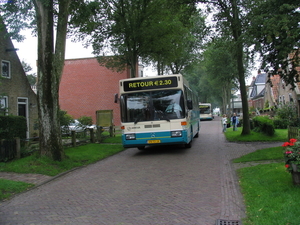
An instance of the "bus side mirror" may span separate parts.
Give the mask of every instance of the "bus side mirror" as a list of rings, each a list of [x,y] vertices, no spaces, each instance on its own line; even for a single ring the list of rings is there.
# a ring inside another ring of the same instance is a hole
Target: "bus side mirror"
[[[118,102],[118,94],[117,93],[115,94],[114,103],[116,103]]]
[[[187,100],[187,106],[189,110],[193,109],[193,105],[192,100]]]

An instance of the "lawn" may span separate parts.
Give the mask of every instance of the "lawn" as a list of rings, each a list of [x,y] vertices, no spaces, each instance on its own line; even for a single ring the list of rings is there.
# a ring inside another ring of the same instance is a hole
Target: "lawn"
[[[261,149],[243,156],[232,161],[235,163],[241,163],[253,161],[272,160],[282,160],[282,163],[277,163],[263,164],[250,167],[242,168],[237,171],[239,178],[239,182],[245,202],[246,208],[246,213],[247,217],[242,220],[244,225],[300,225],[300,219],[299,215],[300,205],[296,199],[300,199],[300,187],[294,186],[292,180],[291,174],[287,172],[284,166],[283,154],[284,150],[283,146]],[[282,143],[288,139],[284,139]],[[281,135],[276,136],[280,137]]]
[[[300,219],[299,215],[300,207],[298,200],[300,196],[300,187],[293,186],[291,175],[286,170],[283,163],[270,163],[272,164],[267,164],[243,168],[238,170],[238,174],[240,178],[240,184],[246,207],[246,213],[247,217],[243,221],[243,225],[300,225]]]
[[[287,141],[288,134],[287,133],[287,129],[275,129],[275,135],[273,136],[269,136],[262,133],[259,133],[251,131],[251,134],[247,135],[241,135],[242,131],[242,127],[238,127],[238,131],[233,131],[232,128],[228,128],[226,132],[224,133],[225,135],[227,140],[233,142],[256,142],[260,141],[267,142],[283,142]]]

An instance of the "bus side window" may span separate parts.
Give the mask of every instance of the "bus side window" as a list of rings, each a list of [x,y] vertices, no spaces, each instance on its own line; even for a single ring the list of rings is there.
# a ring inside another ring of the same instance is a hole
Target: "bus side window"
[[[187,100],[187,106],[189,110],[193,109],[193,104],[192,100]]]

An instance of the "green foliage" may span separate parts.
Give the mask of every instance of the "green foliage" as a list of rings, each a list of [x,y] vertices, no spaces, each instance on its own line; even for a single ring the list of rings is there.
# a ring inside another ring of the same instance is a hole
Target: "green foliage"
[[[11,115],[7,116],[0,116],[0,139],[13,139],[16,137],[18,137],[22,139],[26,138],[27,124],[26,118],[21,116],[16,116]]]
[[[288,125],[288,121],[286,119],[282,119],[278,117],[275,117],[273,120],[274,125],[275,129],[287,129]]]
[[[74,122],[74,120],[71,115],[67,114],[67,111],[60,110],[59,115],[59,119],[61,127],[62,126],[67,126],[72,122]]]
[[[91,116],[80,116],[82,117],[78,118],[78,120],[82,125],[87,126],[92,125],[93,124],[93,120]]]
[[[298,111],[296,104],[289,102],[290,103],[282,104],[277,108],[275,112],[276,114],[276,119],[280,120],[281,126],[286,126],[285,129],[288,126],[299,126],[299,123],[297,109]]]
[[[131,76],[134,77],[135,73],[134,67],[139,56],[148,63],[152,62],[161,61],[165,65],[175,62],[178,63],[185,59],[185,63],[193,58],[188,56],[193,55],[202,39],[201,36],[204,32],[204,18],[199,16],[195,3],[185,4],[176,1],[160,0],[142,0],[110,1],[102,0],[91,2],[85,5],[81,5],[77,10],[83,13],[77,13],[71,16],[70,23],[75,26],[79,26],[79,30],[73,30],[75,36],[81,40],[87,40],[87,45],[92,43],[95,55],[100,56],[104,56],[109,47],[116,57],[99,58],[101,63],[109,68],[114,68],[118,71],[124,69],[125,63],[131,66],[132,72]],[[193,46],[192,51],[188,51],[187,48]],[[116,61],[111,61],[116,58]]]
[[[266,134],[270,136],[273,136],[275,132],[275,130],[273,122],[268,116],[257,116],[253,118],[254,128],[255,131],[257,132],[261,132]]]
[[[299,66],[300,28],[299,23],[300,19],[299,2],[292,0],[271,0],[261,1],[257,0],[252,2],[252,4],[248,9],[252,9],[248,15],[249,23],[248,35],[252,40],[251,44],[255,43],[255,50],[261,54],[263,60],[263,64],[262,66],[265,70],[270,72],[268,75],[280,73],[285,82],[295,86],[295,77],[299,76],[296,68]],[[273,71],[270,71],[272,67]]]

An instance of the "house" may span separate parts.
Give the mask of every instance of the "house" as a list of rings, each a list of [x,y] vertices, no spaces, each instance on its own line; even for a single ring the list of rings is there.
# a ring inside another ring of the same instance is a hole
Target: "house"
[[[277,108],[284,104],[290,102],[294,102],[299,108],[300,90],[299,85],[296,85],[296,88],[293,90],[291,85],[287,85],[280,77],[280,75],[272,75],[268,79],[267,74],[263,74],[259,73],[256,78],[255,76],[249,88],[249,92],[248,99],[249,108],[252,107],[257,110],[263,111],[265,109]],[[265,78],[265,84],[262,83]]]
[[[242,103],[241,96],[240,94],[236,94],[236,96],[235,94],[231,100],[231,108],[233,109],[233,113],[236,113],[238,115],[242,115],[243,111],[242,113]]]
[[[37,99],[36,95],[32,90],[17,54],[17,49],[14,48],[13,44],[8,35],[3,23],[0,22],[0,59],[1,63],[0,78],[0,99],[1,103],[0,107],[1,111],[1,115],[13,115],[22,116],[26,117],[27,121],[27,138],[35,136],[38,134],[37,123],[38,118],[37,103]]]
[[[264,108],[265,101],[264,103],[265,87],[266,83],[267,75],[266,73],[262,73],[259,71],[258,70],[258,74],[255,78],[254,76],[253,79],[249,87],[248,94],[248,104],[249,108],[253,108],[256,110],[260,110]]]
[[[270,81],[266,83],[265,90],[265,99],[264,99],[266,107],[269,108],[278,107],[279,101],[279,95],[280,87],[280,83],[282,83],[279,75],[274,75],[269,77]]]
[[[91,58],[69,59],[65,60],[65,63],[59,89],[59,96],[60,108],[70,114],[75,120],[82,116],[90,116],[93,118],[93,122],[96,123],[96,111],[101,110],[113,110],[113,123],[117,126],[121,124],[120,117],[120,108],[119,104],[114,103],[115,94],[119,92],[119,80],[131,77],[129,68],[122,72],[113,71],[103,66],[100,66],[96,58]],[[138,74],[143,74],[140,70]]]

